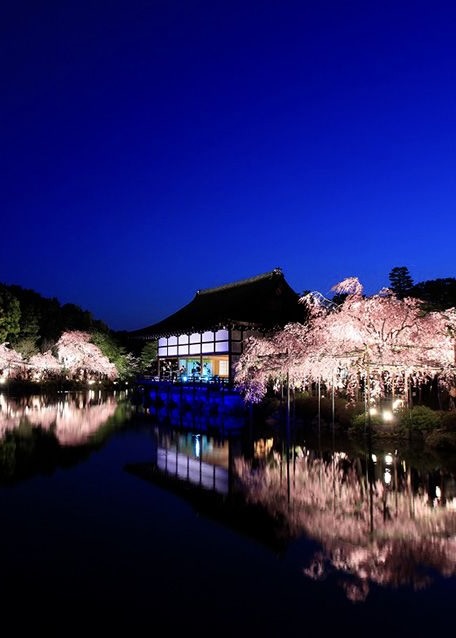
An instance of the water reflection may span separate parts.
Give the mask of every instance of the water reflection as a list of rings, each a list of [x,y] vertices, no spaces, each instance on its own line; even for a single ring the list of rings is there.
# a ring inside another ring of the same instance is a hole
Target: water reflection
[[[456,460],[413,454],[409,448],[374,447],[367,440],[357,448],[333,444],[323,447],[303,441],[289,445],[276,432],[268,438],[255,437],[249,429],[241,435],[217,437],[204,432],[160,426],[150,415],[139,413],[129,422],[134,411],[124,394],[103,395],[96,391],[81,394],[12,398],[0,394],[0,485],[85,460],[93,446],[105,441],[115,428],[131,423],[145,425],[146,440],[141,442],[141,459],[147,453],[147,462],[136,463],[134,457],[125,469],[152,480],[190,499],[207,514],[260,540],[281,548],[303,538],[316,541],[307,546],[314,548],[298,565],[306,579],[336,579],[351,601],[365,601],[374,586],[426,588],[437,578],[456,577]]]
[[[246,504],[267,514],[260,521],[281,543],[285,538],[287,546],[301,538],[312,539],[318,548],[301,568],[306,577],[316,580],[336,578],[351,601],[365,601],[373,584],[392,587],[407,586],[417,590],[426,587],[437,578],[456,575],[456,485],[454,472],[437,459],[417,455],[411,460],[408,451],[403,454],[396,449],[377,449],[375,454],[367,443],[364,450],[352,451],[314,448],[295,444],[286,454],[286,447],[280,437],[216,441],[211,437],[156,426],[154,430],[155,445],[151,464],[152,472],[145,465],[134,468],[135,473],[156,480],[158,474],[173,479],[173,489],[178,481],[227,496],[223,503],[226,508],[243,501],[242,509],[231,508],[232,519],[247,516]]]
[[[152,421],[149,432],[149,459],[145,461],[127,463],[124,468],[128,472],[138,477],[175,493],[191,503],[198,512],[259,541],[278,552],[282,552],[286,541],[280,527],[275,519],[267,514],[262,506],[258,507],[246,500],[245,495],[236,483],[235,459],[245,459],[251,456],[251,439],[237,434],[229,436],[223,435],[216,436],[183,428],[175,429]]]
[[[128,405],[125,392],[108,394],[96,390],[86,392],[12,397],[0,393],[0,482],[13,482],[43,471],[50,471],[58,465],[76,462],[81,455],[87,455],[82,446],[95,445],[103,430],[107,437],[111,426],[125,423],[127,419]],[[65,449],[71,451],[71,459]]]
[[[275,449],[270,440],[269,451],[264,454],[261,462],[252,462],[242,458],[235,459],[235,470],[241,488],[250,502],[264,505],[271,515],[284,519],[291,537],[305,536],[318,542],[320,546],[308,564],[302,566],[304,575],[313,579],[336,577],[349,599],[356,601],[365,600],[372,585],[409,586],[419,590],[427,586],[436,578],[456,575],[456,486],[453,472],[440,467],[420,471],[393,449],[374,454],[367,445],[364,454],[351,456],[342,450],[319,454],[304,446],[296,446],[285,455]]]
[[[114,415],[118,406],[119,395],[106,395],[99,391],[91,391],[83,393],[65,394],[51,396],[41,395],[13,398],[0,394],[0,440],[4,437],[7,432],[13,431],[23,425],[27,425],[53,431],[60,445],[77,445],[82,444],[105,423]]]
[[[229,468],[230,444],[228,440],[218,439],[199,433],[184,432],[164,430],[156,426],[153,431],[154,451],[154,462],[159,470],[174,477],[185,480],[197,486],[223,494],[229,494]]]

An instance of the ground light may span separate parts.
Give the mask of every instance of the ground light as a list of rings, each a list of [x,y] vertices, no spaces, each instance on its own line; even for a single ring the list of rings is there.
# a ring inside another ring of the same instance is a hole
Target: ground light
[[[393,413],[389,410],[384,410],[382,414],[384,422],[390,423],[391,422],[392,422],[394,418]]]

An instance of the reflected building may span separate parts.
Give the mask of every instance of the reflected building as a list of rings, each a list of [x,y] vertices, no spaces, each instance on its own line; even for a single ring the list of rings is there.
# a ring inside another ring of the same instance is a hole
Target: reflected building
[[[456,575],[456,493],[451,492],[455,477],[450,469],[441,473],[440,489],[425,490],[432,482],[428,470],[419,471],[395,452],[372,455],[349,456],[345,451],[321,452],[298,445],[287,455],[283,440],[268,437],[249,440],[215,438],[199,433],[185,432],[156,426],[153,431],[153,449],[149,463],[129,464],[127,470],[184,496],[199,506],[204,502],[207,513],[241,529],[247,520],[263,513],[249,529],[249,534],[268,535],[268,544],[275,544],[283,550],[301,538],[312,539],[318,548],[301,566],[303,575],[316,581],[334,577],[352,602],[365,601],[373,585],[421,589],[431,584],[437,575],[444,577]],[[448,495],[445,500],[435,496],[444,492]]]
[[[156,426],[153,431],[154,436],[153,461],[158,469],[168,475],[189,482],[194,485],[223,494],[228,494],[232,470],[231,455],[232,447],[229,439],[218,439],[200,433],[182,432],[170,430],[162,430]]]

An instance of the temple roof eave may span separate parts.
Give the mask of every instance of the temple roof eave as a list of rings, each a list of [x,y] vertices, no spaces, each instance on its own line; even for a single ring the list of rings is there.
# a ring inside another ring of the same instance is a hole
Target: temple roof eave
[[[152,326],[148,329],[144,329],[141,334],[133,335],[136,338],[148,340],[156,339],[164,337],[177,336],[185,334],[203,333],[207,331],[215,331],[223,329],[232,330],[261,330],[262,326],[257,322],[250,322],[242,320],[237,320],[225,319],[218,321],[214,321],[203,324],[190,324],[184,327],[171,327],[155,328]]]
[[[238,328],[264,331],[276,325],[299,319],[303,307],[298,303],[299,295],[287,284],[280,269],[255,277],[215,288],[198,291],[190,302],[163,320],[139,330],[129,332],[132,339],[153,339],[168,336],[228,328],[234,329]]]

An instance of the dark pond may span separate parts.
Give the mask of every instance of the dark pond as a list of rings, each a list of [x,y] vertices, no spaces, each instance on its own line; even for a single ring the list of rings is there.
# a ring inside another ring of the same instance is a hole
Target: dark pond
[[[250,427],[225,429],[222,435],[213,428],[164,426],[151,411],[131,403],[128,394],[93,393],[19,398],[0,395],[1,624],[6,636],[32,630],[36,635],[90,635],[96,632],[125,632],[129,635],[283,636],[333,632],[345,636],[420,636],[454,632],[452,614],[456,598],[456,458],[386,444],[341,442],[332,436],[315,440],[293,433],[287,447],[279,433],[255,434]]]

